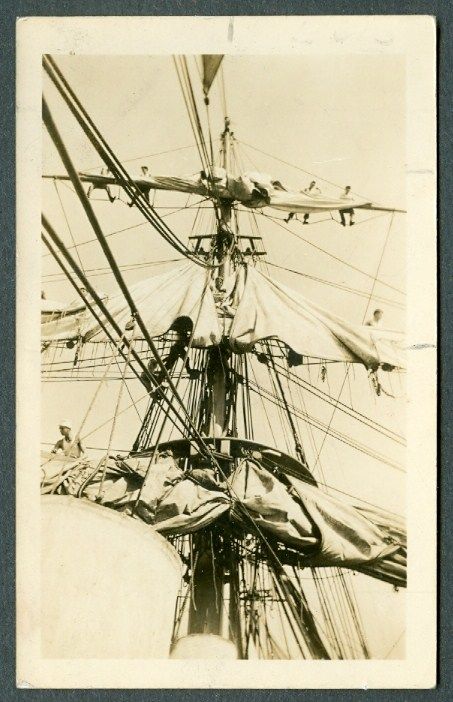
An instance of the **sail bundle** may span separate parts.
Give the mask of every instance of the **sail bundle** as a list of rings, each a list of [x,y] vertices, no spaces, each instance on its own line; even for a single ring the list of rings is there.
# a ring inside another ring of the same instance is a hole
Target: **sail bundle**
[[[181,320],[189,322],[193,330],[193,347],[203,348],[219,344],[224,336],[228,337],[231,348],[236,354],[250,351],[257,342],[267,339],[278,339],[298,355],[342,362],[361,362],[368,368],[383,367],[388,370],[394,367],[405,368],[402,335],[368,326],[352,324],[312,303],[299,293],[268,277],[251,266],[241,266],[226,284],[222,300],[214,289],[207,271],[189,262],[185,262],[165,273],[148,278],[130,287],[130,291],[151,337],[155,338],[164,334]],[[100,325],[85,308],[78,305],[66,306],[56,303],[51,311],[46,300],[46,309],[42,315],[41,333],[43,342],[80,338],[83,342],[108,340]],[[130,338],[137,338],[138,332],[126,332],[131,310],[122,295],[115,295],[106,302],[110,314]]]
[[[405,367],[402,345],[402,335],[379,330],[375,328],[349,323],[326,310],[308,301],[305,297],[253,268],[248,266],[244,291],[230,331],[230,340],[233,348],[239,352],[249,351],[258,340],[269,338],[278,338],[300,355],[322,358],[334,361],[361,362],[368,367],[375,367],[381,364],[400,367]]]
[[[397,586],[406,586],[406,540],[404,523],[400,518],[375,508],[364,507],[351,501],[340,500],[317,487],[292,476],[271,473],[258,459],[243,459],[228,478],[219,478],[209,463],[199,460],[184,471],[168,451],[149,467],[150,458],[110,456],[103,469],[86,459],[66,463],[62,472],[58,459],[54,468],[52,460],[44,466],[43,493],[66,494],[89,499],[110,508],[135,516],[166,536],[193,533],[225,516],[248,532],[252,521],[263,538],[278,544],[282,562],[292,563],[296,557],[301,567],[342,567],[360,571]]]
[[[217,166],[209,176],[204,170],[198,173],[178,176],[151,174],[133,179],[137,186],[143,190],[158,190],[180,192],[238,202],[247,208],[261,208],[268,207],[286,212],[309,214],[344,210],[353,208],[375,209],[393,212],[393,209],[374,205],[371,201],[363,198],[350,196],[346,198],[312,194],[291,188],[269,174],[255,171],[248,171],[236,176]],[[81,180],[99,185],[115,185],[115,177],[81,172]]]
[[[212,294],[207,289],[208,284],[206,272],[199,267],[190,263],[185,262],[166,273],[151,277],[131,286],[130,290],[151,337],[157,337],[167,332],[177,319],[188,319],[196,326],[194,345],[202,347],[220,343],[221,333]],[[42,317],[41,334],[43,341],[52,341],[65,338],[82,337],[84,341],[107,341],[107,337],[101,327],[88,310],[79,307],[76,313],[71,307],[60,314],[57,309],[54,315]],[[123,296],[119,294],[110,298],[107,303],[108,310],[120,327],[125,330],[131,318],[130,308]],[[105,323],[104,317],[100,314],[101,320]]]

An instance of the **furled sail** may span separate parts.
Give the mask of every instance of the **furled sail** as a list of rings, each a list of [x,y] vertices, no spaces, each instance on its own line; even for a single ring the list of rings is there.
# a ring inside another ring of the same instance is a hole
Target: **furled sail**
[[[235,351],[242,352],[250,350],[257,341],[268,338],[278,338],[300,355],[340,361],[355,362],[362,361],[368,368],[383,364],[391,366],[404,367],[405,363],[402,351],[402,336],[372,327],[351,324],[310,302],[300,294],[259,272],[249,265],[242,273],[246,275],[244,290],[230,332],[230,341]]]
[[[368,200],[356,197],[328,197],[320,194],[312,195],[307,192],[291,189],[269,174],[258,172],[246,172],[238,176],[234,176],[223,168],[216,166],[213,179],[208,179],[204,172],[180,176],[166,175],[148,175],[133,179],[135,183],[142,191],[157,190],[175,191],[208,197],[212,197],[239,202],[246,207],[253,208],[269,207],[287,212],[302,213],[311,213],[331,211],[339,211],[352,208],[376,209],[380,211],[394,211],[391,207],[376,206]],[[81,179],[99,186],[115,184],[115,179],[111,176],[81,173]]]
[[[406,573],[406,540],[404,523],[400,518],[377,509],[364,509],[359,505],[339,499],[299,479],[287,476],[291,486],[285,486],[279,479],[262,468],[255,462],[245,461],[233,476],[232,487],[244,506],[263,530],[274,535],[284,543],[306,554],[306,565],[324,567],[338,566],[362,570],[372,576],[384,579],[397,585],[405,585]]]
[[[406,543],[405,528],[401,519],[376,508],[364,508],[351,502],[340,500],[312,485],[291,476],[277,476],[265,469],[257,459],[244,459],[230,477],[224,480],[217,478],[214,469],[206,462],[184,471],[169,452],[149,468],[149,458],[110,456],[105,471],[86,459],[68,463],[63,472],[52,469],[52,461],[43,466],[42,491],[87,498],[114,509],[134,514],[160,532],[166,535],[192,533],[211,523],[226,513],[247,531],[251,518],[267,538],[275,539],[294,554],[302,557],[302,564],[307,566],[328,567],[338,566],[357,570],[399,586],[406,586]]]
[[[178,319],[188,319],[194,327],[193,347],[203,347],[219,344],[223,336],[228,336],[231,347],[237,354],[250,351],[256,342],[271,338],[280,340],[299,355],[344,362],[361,362],[369,368],[405,366],[401,335],[372,327],[352,324],[313,304],[300,294],[259,272],[252,266],[241,266],[226,284],[224,292],[214,292],[207,271],[190,262],[185,262],[162,274],[148,278],[130,287],[130,291],[151,337],[157,337],[167,332]],[[70,306],[49,316],[44,315],[41,327],[43,341],[80,338],[84,341],[108,341],[107,336],[88,310],[83,307]],[[130,319],[130,309],[123,296],[119,294],[107,301],[108,309],[120,327],[125,330]],[[229,318],[228,330],[225,325],[225,317]]]
[[[210,289],[206,270],[189,262],[185,262],[165,273],[148,278],[130,287],[130,291],[142,318],[151,336],[157,337],[168,331],[176,319],[189,319],[195,328],[193,342],[195,346],[206,346],[221,342],[221,332],[212,293]],[[52,341],[65,338],[75,338],[79,336],[85,341],[108,341],[107,337],[89,311],[82,307],[74,315],[69,309],[41,324],[42,341]],[[120,294],[110,298],[107,305],[110,312],[120,327],[125,330],[130,318],[130,309],[124,297]]]
[[[82,335],[85,326],[92,323],[92,318],[84,305],[79,303],[72,304],[54,301],[41,300],[41,338],[43,342],[73,339]]]

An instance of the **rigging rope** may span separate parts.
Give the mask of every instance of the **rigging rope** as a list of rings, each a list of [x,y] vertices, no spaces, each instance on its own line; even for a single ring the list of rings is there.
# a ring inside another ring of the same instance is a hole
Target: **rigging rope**
[[[358,289],[347,286],[314,276],[308,274],[297,270],[284,267],[266,260],[266,264],[272,267],[289,272],[320,283],[333,287],[337,289],[356,294],[362,297],[369,297],[369,293]],[[404,309],[405,308],[403,304],[393,300],[384,297],[374,296],[374,299],[400,309]]]
[[[354,603],[355,596],[351,581],[350,583],[352,595],[349,591],[348,583],[340,568],[335,568],[335,577],[341,581],[341,588],[346,599],[346,607],[349,609],[354,620],[355,629],[362,651],[366,658],[369,658],[369,653],[364,636],[363,625],[360,618],[360,613]],[[316,576],[316,568],[311,568],[319,600],[328,617],[328,622],[332,627],[332,613],[330,603],[326,597],[325,588],[331,589],[330,583],[319,582]],[[315,440],[312,427],[308,424],[309,435],[312,444],[313,452],[317,452]],[[342,657],[346,655],[344,646],[335,634],[335,639],[340,648],[339,650],[343,652]],[[305,411],[307,412],[301,386],[298,386],[299,394]],[[286,366],[288,387],[289,387],[289,370],[288,361],[286,358],[287,368]],[[325,482],[324,472],[320,464],[320,470]],[[338,616],[338,611],[336,611],[334,616]],[[335,631],[337,627],[333,627]]]
[[[274,358],[267,344],[268,353],[271,359],[272,366],[275,376],[280,394],[280,399],[284,406],[293,436],[296,454],[302,464],[306,464],[306,460],[305,453],[303,448],[291,414],[289,405],[287,401],[279,375],[276,369]]]
[[[404,446],[407,444],[403,436],[397,433],[354,409],[348,405],[332,397],[328,394],[303,379],[296,374],[286,370],[281,364],[276,364],[277,369],[286,372],[288,378],[297,385],[302,387],[315,396],[329,404],[335,404],[339,410],[348,415],[391,440]]]
[[[145,155],[122,160],[123,163],[131,163],[137,161],[142,161],[146,159],[171,153],[173,153],[194,148],[197,146],[191,143],[190,145],[183,146],[170,149]],[[97,170],[102,166],[99,165],[81,169],[85,172]]]
[[[162,265],[187,260],[184,258],[177,258],[175,259],[169,259],[157,261],[150,261],[131,264],[126,264],[118,267],[123,271],[133,271],[158,265]],[[84,269],[85,274],[90,273],[92,278],[112,273],[110,266],[102,268]],[[41,278],[48,283],[59,282],[65,280],[65,276],[58,272],[45,275]],[[69,249],[72,247],[66,247]]]
[[[373,284],[370,292],[370,296],[363,316],[362,325],[365,321],[367,312],[370,300],[371,300],[375,285],[378,279],[379,272],[385,251],[394,217],[394,211],[391,215],[388,229],[375,275],[373,279]],[[325,443],[326,438],[329,432],[343,389],[350,370],[350,365],[348,364],[343,382],[339,392],[337,400],[332,412],[326,432],[324,435],[322,443],[319,449],[314,468],[315,468],[319,460],[320,455]]]
[[[110,363],[106,368],[105,372],[103,376],[99,382],[95,392],[89,404],[81,423],[79,428],[74,437],[70,445],[69,450],[69,456],[71,450],[76,443],[80,440],[80,435],[90,413],[92,408],[105,381],[109,370],[113,360],[113,356]]]
[[[357,636],[360,644],[362,644],[362,638],[361,633],[358,629],[357,634]],[[365,649],[361,645],[362,652],[366,653]],[[293,423],[292,426],[293,432],[294,434],[295,430]],[[249,382],[247,379],[247,387],[249,387]],[[347,631],[347,626],[345,626],[345,631]],[[287,407],[287,411],[289,412],[289,407]],[[272,377],[270,374],[270,376],[272,382]],[[359,626],[357,622],[356,627]],[[280,383],[280,387],[281,389],[281,385]],[[345,588],[346,584],[344,584]]]
[[[105,234],[106,238],[113,236],[120,233],[146,225],[146,222],[140,222],[140,223],[118,230]],[[77,244],[79,248],[87,244],[97,242],[97,238],[95,236],[94,238],[87,240],[82,241]],[[50,257],[49,253],[43,254],[42,258]],[[68,250],[74,248],[74,246],[67,246]],[[73,189],[72,192],[76,192]]]
[[[331,590],[329,583],[320,582],[316,576],[317,572],[317,568],[310,568],[314,581],[318,598],[322,609],[326,614],[328,626],[334,631],[334,640],[338,648],[340,658],[347,657],[345,645],[341,639],[337,635],[339,628],[338,624],[333,622],[339,618],[339,614],[338,610],[334,610],[328,597],[327,598],[326,588]],[[312,427],[308,423],[308,434],[312,444],[313,454],[316,454],[316,444]],[[305,411],[307,411],[301,387],[298,387],[299,394]],[[320,465],[322,477],[324,473]],[[319,480],[317,485],[320,485]],[[338,577],[337,572],[335,577]],[[288,375],[289,373],[289,366],[288,368]]]
[[[348,262],[340,258],[328,251],[316,245],[312,242],[306,239],[286,226],[282,225],[280,219],[266,214],[263,212],[258,212],[257,214],[264,217],[269,220],[274,222],[283,229],[310,246],[316,249],[353,270],[375,281],[374,275],[368,273]],[[405,292],[377,278],[375,282],[376,282],[405,296]]]
[[[225,75],[224,77],[223,61],[220,67],[220,74],[221,94],[223,113],[224,119],[228,118],[228,113],[226,96]]]
[[[72,277],[62,260],[58,256],[57,252],[53,248],[49,240],[42,233],[42,240],[64,272],[69,281],[81,298],[87,308],[107,335],[110,340],[120,352],[125,359],[126,357],[119,346],[120,342],[116,342],[113,336],[108,330],[94,307]],[[42,222],[44,227],[51,236],[53,238],[53,235],[57,236],[43,215]],[[85,288],[97,303],[102,302],[88,282],[86,283],[90,286]],[[72,262],[67,259],[74,270],[75,261],[72,258]],[[131,368],[138,378],[140,378],[139,373],[131,366]],[[55,243],[60,243],[64,249],[64,245],[60,240],[53,239]],[[118,326],[120,341],[124,337]],[[83,275],[80,269],[79,270],[81,275]]]
[[[356,631],[361,649],[367,659],[369,654],[364,637],[363,626],[360,621],[360,616],[358,612],[354,610],[354,604],[352,600],[352,596],[349,592],[344,574],[340,572],[342,570],[338,568],[334,577],[341,580],[341,585],[344,591],[343,596],[346,597],[346,605],[350,610],[355,623]],[[318,595],[321,608],[325,616],[326,623],[329,627],[333,626],[332,622],[332,615],[328,601],[324,592],[325,584],[317,581],[321,579],[316,574],[316,569],[311,569]],[[338,639],[335,632],[339,629],[338,625],[333,628],[337,644],[344,653],[340,657],[347,657],[343,646]],[[309,425],[309,431],[315,452],[316,450],[313,433]],[[335,616],[341,616],[343,630],[345,626],[343,614],[342,616],[338,611]],[[342,493],[332,486],[331,486],[325,486]],[[317,485],[322,485],[319,481]],[[365,501],[363,500],[366,504],[370,504]],[[355,649],[352,649],[354,654]]]
[[[44,216],[42,218],[44,227],[55,244],[60,250],[77,276],[93,299],[104,316],[119,338],[118,343],[114,338],[112,334],[77,285],[68,274],[68,278],[84,301],[86,306],[91,312],[103,330],[118,349],[122,356],[127,359],[119,343],[123,342],[123,345],[129,346],[129,343],[124,334],[115,321],[99,296],[68,251]],[[154,376],[144,364],[139,355],[133,349],[132,354],[134,359],[152,383],[157,386],[156,390],[170,407],[185,429],[187,425],[171,402],[165,395],[159,385],[156,381]],[[137,370],[131,364],[131,368],[140,380],[143,382]],[[54,251],[55,258],[62,266],[63,270],[67,270],[59,260]],[[47,241],[44,236],[43,239],[50,250],[53,250]]]
[[[130,357],[133,346],[133,339],[131,339],[131,343],[128,348],[127,357],[125,361],[122,376],[122,381],[120,385],[118,394],[112,423],[109,437],[106,455],[103,461],[98,466],[98,471],[100,470],[102,463],[103,465],[102,473],[97,496],[98,501],[101,497],[105,479],[106,472],[115,430],[119,408],[124,388],[126,384],[124,377],[128,366],[130,362]]]
[[[84,268],[77,246],[72,230],[69,223],[68,219],[62,200],[61,195],[58,188],[57,181],[53,178],[53,182],[55,189],[61,208],[63,215],[75,249],[80,265],[81,269],[84,270]]]
[[[362,324],[365,322],[366,317],[370,303],[372,298],[376,283],[378,280],[378,276],[387,245],[394,218],[394,211],[390,217],[389,224],[385,239],[376,271],[371,289],[369,294],[369,298],[364,312]]]
[[[180,373],[174,385],[174,392],[178,390],[184,369],[185,369],[189,356],[202,308],[204,297],[209,286],[209,278],[206,276],[205,286],[202,292],[197,318],[193,324],[192,330],[184,357]],[[170,417],[168,411],[164,416],[161,426],[156,439],[153,452],[151,456],[146,470],[145,477],[136,502],[135,508],[137,507],[149,472],[158,454],[159,445],[167,420]],[[192,415],[189,410],[186,409],[189,419],[192,420]],[[196,431],[200,429],[194,424]],[[169,372],[167,377],[171,377]]]
[[[43,65],[45,70],[81,127],[85,134],[117,180],[140,211],[166,241],[182,254],[189,258],[202,267],[209,267],[207,264],[194,257],[189,248],[181,242],[150,204],[140,188],[135,184],[102,135],[66,80],[52,57],[43,55]],[[47,106],[45,111],[49,112]]]
[[[329,434],[333,435],[331,431],[331,426],[336,410],[338,406],[343,389],[348,375],[350,366],[348,364],[345,374],[339,393],[334,405],[333,409],[320,446],[317,452],[316,458],[312,470],[314,471],[319,463],[320,455],[324,446],[326,439]]]
[[[322,431],[341,442],[373,458],[378,461],[383,463],[401,472],[405,472],[405,468],[399,464],[394,462],[390,459],[376,452],[371,450],[366,446],[354,440],[350,437],[342,433],[337,430],[331,429],[330,424],[327,425],[319,420],[304,412],[300,409],[289,405],[293,413],[300,413],[301,418],[316,428]],[[250,389],[254,392],[263,394],[273,404],[284,409],[284,405],[276,393],[273,393],[258,385],[255,389],[253,381],[249,381]]]
[[[214,184],[213,165],[213,157],[211,162],[207,149],[204,135],[193,90],[192,84],[186,58],[185,56],[178,57],[174,56],[173,59],[183,95],[189,118],[197,145],[204,172],[208,176],[207,180],[212,197]],[[221,221],[218,205],[215,198],[213,198],[213,205],[218,227],[220,227]],[[211,141],[211,151],[213,155],[212,139]]]
[[[185,210],[196,209],[197,213],[204,209],[211,209],[209,208],[204,208],[197,206],[207,201],[208,197],[203,199],[189,206],[179,207],[177,209],[171,208],[171,211],[160,216],[163,218]],[[140,223],[133,225],[105,234],[105,238],[121,233],[147,225],[147,222],[140,222]],[[96,237],[77,243],[79,248],[87,244],[93,243],[98,241]],[[168,209],[163,207],[155,207],[155,209]],[[43,258],[49,257],[49,254],[43,254]],[[72,246],[67,246],[68,249],[75,248]],[[75,190],[71,188],[71,192],[75,192]],[[183,260],[182,258],[180,259],[173,259],[176,260]]]
[[[173,56],[174,63],[182,94],[196,143],[203,169],[208,173],[209,167],[209,157],[207,151],[203,132],[196,104],[186,60],[184,56]]]
[[[236,140],[241,144],[256,151],[272,158],[282,163],[298,170],[308,175],[331,185],[338,189],[343,190],[345,186],[341,186],[338,184],[321,177],[316,174],[306,170],[296,165],[286,161],[271,154],[251,145],[244,142],[240,140]],[[371,201],[368,197],[356,192],[355,194],[364,199]],[[376,203],[377,206],[380,203]]]
[[[384,660],[389,658],[390,655],[399,643],[401,640],[406,631],[406,627],[404,627],[402,631],[395,641],[384,656],[383,657]]]
[[[213,453],[206,444],[201,435],[197,430],[179,394],[176,389],[168,372],[151,338],[119,269],[115,259],[103,233],[67,151],[64,145],[45,101],[43,99],[43,119],[71,179],[103,251],[111,267],[117,282],[130,308],[132,315],[136,321],[171,389],[173,395],[187,419],[183,420],[165,394],[158,386],[158,390],[171,409],[186,426],[199,444],[203,453],[209,455]],[[88,290],[110,324],[121,337],[121,331],[113,318],[98,295],[70,255],[61,241],[45,219],[43,217],[43,223],[49,234],[68,261],[80,280],[84,281]],[[155,378],[143,364],[140,357],[133,351],[134,357],[154,384],[157,384]]]

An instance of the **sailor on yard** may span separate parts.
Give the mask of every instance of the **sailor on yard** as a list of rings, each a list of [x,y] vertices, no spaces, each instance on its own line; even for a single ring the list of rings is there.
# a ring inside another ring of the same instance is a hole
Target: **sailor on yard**
[[[317,197],[321,194],[321,190],[316,186],[316,181],[312,181],[309,186],[302,191],[301,192],[306,195],[313,198]],[[305,212],[303,220],[303,224],[308,224],[309,214]],[[284,221],[288,222],[296,215],[292,211]]]
[[[346,226],[345,214],[349,214],[350,218],[349,222],[350,226],[354,225],[354,212],[353,208],[348,208],[340,211],[340,217],[342,226]],[[347,185],[340,199],[349,200],[354,199],[350,193],[351,189],[351,186]]]
[[[146,200],[150,205],[150,195],[151,185],[145,184],[142,182],[136,182],[136,186],[141,194]],[[144,179],[149,177],[148,166],[141,166],[141,175]],[[131,202],[128,203],[128,206],[131,207],[135,204],[137,200],[138,194],[137,194],[132,197]]]
[[[87,197],[90,198],[91,194],[94,190],[102,190],[106,192],[108,196],[110,202],[113,203],[116,199],[116,197],[112,195],[109,185],[105,183],[92,183],[89,187],[87,193]],[[101,173],[102,176],[107,176],[111,174],[108,168],[102,168]]]
[[[68,420],[62,420],[59,425],[59,428],[62,438],[57,441],[51,452],[51,453],[55,454],[60,450],[65,456],[69,456],[73,458],[78,458],[85,453],[85,451],[82,445],[80,438],[73,439],[71,432],[72,426]]]

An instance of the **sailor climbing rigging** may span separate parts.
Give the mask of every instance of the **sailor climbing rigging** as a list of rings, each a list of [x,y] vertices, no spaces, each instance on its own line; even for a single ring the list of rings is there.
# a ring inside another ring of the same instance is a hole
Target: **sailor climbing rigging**
[[[183,360],[185,369],[187,370],[190,379],[198,378],[200,373],[198,370],[192,368],[187,354],[188,347],[190,343],[190,331],[185,327],[181,327],[177,333],[177,338],[171,347],[167,355],[161,358],[163,365],[167,371],[171,370],[175,365],[179,359]],[[148,370],[154,377],[156,384],[159,385],[165,380],[166,375],[164,369],[160,367],[158,362],[155,358],[151,358],[148,363]],[[152,385],[148,374],[142,372],[141,378],[148,391],[152,391]]]

